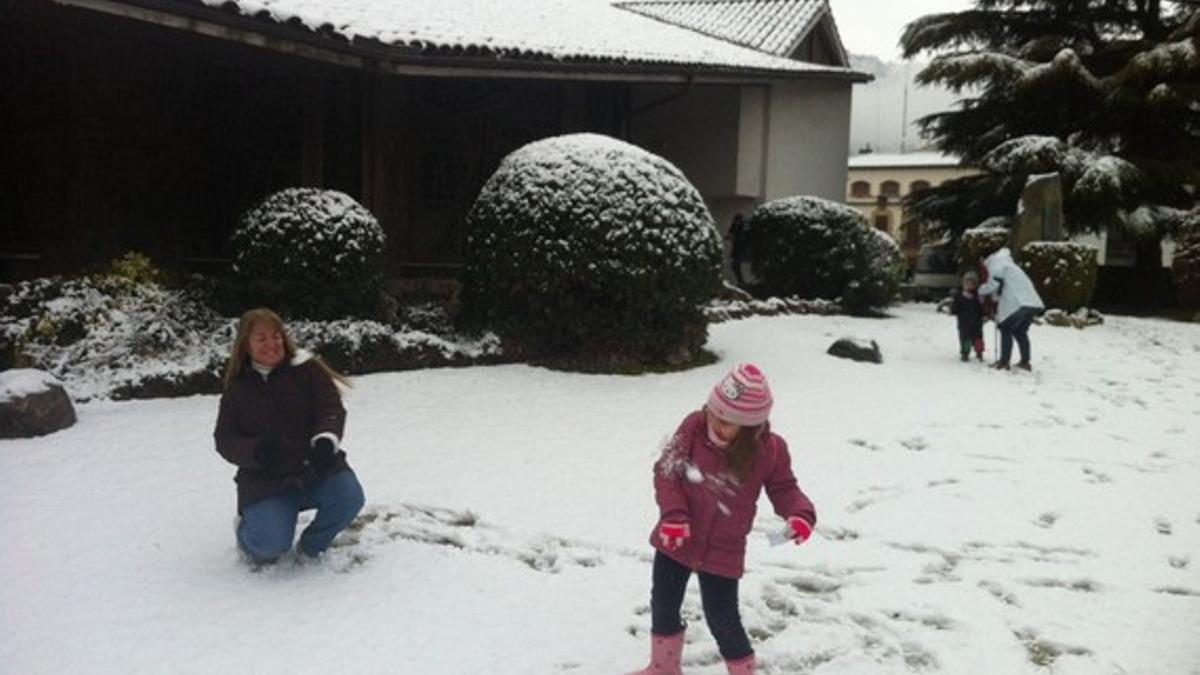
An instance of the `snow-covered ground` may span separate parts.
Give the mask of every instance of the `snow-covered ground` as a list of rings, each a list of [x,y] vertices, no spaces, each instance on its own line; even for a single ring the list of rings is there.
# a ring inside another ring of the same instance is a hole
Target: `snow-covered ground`
[[[649,531],[655,519],[649,469],[661,441],[731,363],[751,359],[764,367],[776,392],[775,428],[790,441],[798,478],[819,509],[818,535],[804,547],[769,547],[765,533],[778,527],[764,501],[750,547],[741,608],[766,673],[879,674],[914,673],[1199,674],[1200,660],[1200,329],[1194,325],[1116,317],[1089,329],[1034,327],[1035,373],[1001,373],[958,361],[953,319],[914,304],[883,320],[806,316],[755,318],[715,325],[710,339],[722,362],[687,373],[634,377],[567,374],[519,365],[360,376],[348,400],[347,446],[369,496],[361,528],[318,563],[287,562],[256,572],[239,561],[232,538],[233,470],[211,449],[216,397],[82,405],[77,426],[42,439],[0,442],[0,673],[227,673],[615,674],[642,666],[648,651]],[[694,584],[684,609],[691,619],[685,662],[689,675],[724,673],[703,621]],[[824,355],[825,347],[842,335],[873,337],[884,351],[884,365],[860,364]]]

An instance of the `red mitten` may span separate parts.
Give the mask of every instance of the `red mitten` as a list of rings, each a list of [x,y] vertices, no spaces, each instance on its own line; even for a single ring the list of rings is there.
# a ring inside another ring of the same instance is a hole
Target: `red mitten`
[[[787,523],[791,531],[791,537],[796,545],[800,545],[809,539],[812,533],[813,529],[812,525],[802,518],[798,516],[792,516],[787,519]]]
[[[679,549],[690,535],[690,525],[685,522],[661,522],[659,528],[659,536],[663,545],[667,550],[672,551]]]

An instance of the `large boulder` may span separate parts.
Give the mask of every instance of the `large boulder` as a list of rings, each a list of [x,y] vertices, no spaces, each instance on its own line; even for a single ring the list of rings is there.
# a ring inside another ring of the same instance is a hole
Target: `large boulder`
[[[44,435],[74,425],[76,417],[72,402],[61,383],[53,376],[46,372],[32,369],[14,369],[0,372],[0,438],[27,438]]]

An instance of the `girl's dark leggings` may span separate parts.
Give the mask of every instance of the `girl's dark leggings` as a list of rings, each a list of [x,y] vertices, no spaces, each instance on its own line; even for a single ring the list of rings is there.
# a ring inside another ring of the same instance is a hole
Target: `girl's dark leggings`
[[[722,657],[727,660],[743,659],[754,653],[742,624],[738,608],[738,580],[698,571],[703,610],[706,621],[718,645]],[[657,551],[653,566],[653,584],[651,593],[652,631],[660,635],[674,635],[685,629],[681,617],[681,607],[692,570]]]

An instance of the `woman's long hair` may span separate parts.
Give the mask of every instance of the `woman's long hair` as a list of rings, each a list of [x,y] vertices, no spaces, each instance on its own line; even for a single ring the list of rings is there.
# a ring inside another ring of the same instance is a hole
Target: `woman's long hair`
[[[284,362],[289,363],[295,358],[297,348],[278,314],[267,308],[257,308],[246,311],[240,318],[236,335],[223,378],[224,389],[228,389],[245,368],[250,357],[248,347],[250,336],[257,324],[265,323],[282,335],[285,351]],[[312,360],[337,384],[347,387],[351,386],[349,378],[329,366],[321,359],[314,355]]]
[[[729,445],[727,451],[731,471],[739,482],[744,482],[749,474],[762,441],[764,425],[741,427]]]

